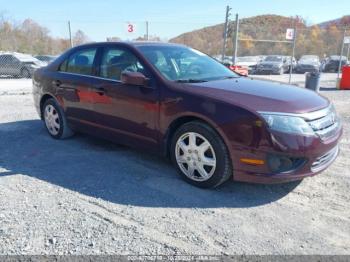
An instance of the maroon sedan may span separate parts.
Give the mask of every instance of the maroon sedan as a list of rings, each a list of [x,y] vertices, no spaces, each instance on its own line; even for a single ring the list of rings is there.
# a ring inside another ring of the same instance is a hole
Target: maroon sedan
[[[216,187],[230,178],[239,181],[266,183],[286,182],[314,175],[324,170],[334,161],[338,154],[338,143],[342,133],[342,127],[332,104],[326,99],[311,91],[296,87],[264,81],[259,81],[239,76],[208,56],[196,50],[180,45],[142,42],[122,43],[95,43],[76,47],[66,52],[47,67],[37,70],[33,79],[35,105],[40,116],[44,121],[49,134],[54,138],[59,139],[67,138],[75,132],[83,132],[123,144],[144,149],[151,153],[157,152],[169,156],[183,178],[191,184],[201,187]]]

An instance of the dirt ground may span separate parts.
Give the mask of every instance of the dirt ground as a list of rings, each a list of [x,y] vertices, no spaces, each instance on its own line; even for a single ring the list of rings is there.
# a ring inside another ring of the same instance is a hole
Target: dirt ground
[[[0,254],[197,254],[201,255],[232,254],[350,254],[350,91],[324,91],[320,93],[333,101],[343,120],[344,131],[339,158],[330,168],[318,176],[306,179],[299,183],[276,185],[259,185],[230,182],[214,190],[204,190],[193,187],[182,181],[169,163],[164,159],[84,135],[78,135],[69,140],[57,141],[50,138],[35,111],[31,94],[30,80],[0,80]]]

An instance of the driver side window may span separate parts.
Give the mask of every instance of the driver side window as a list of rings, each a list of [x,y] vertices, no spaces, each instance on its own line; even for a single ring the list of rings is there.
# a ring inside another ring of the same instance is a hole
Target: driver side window
[[[123,49],[119,48],[109,48],[104,50],[102,57],[100,68],[100,76],[104,78],[115,80],[121,80],[121,74],[125,71],[138,72],[145,74],[145,69],[134,54],[128,50]]]

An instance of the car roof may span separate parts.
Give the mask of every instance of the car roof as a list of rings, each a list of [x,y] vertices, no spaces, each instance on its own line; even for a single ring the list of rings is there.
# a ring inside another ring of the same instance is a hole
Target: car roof
[[[77,47],[89,46],[110,45],[120,44],[125,45],[136,47],[143,46],[155,46],[159,47],[172,46],[180,46],[185,47],[185,45],[173,43],[160,42],[144,41],[114,41],[116,42],[111,41],[109,42],[97,42],[89,43],[78,46]]]
[[[340,56],[338,55],[333,55],[329,57],[330,59],[339,60],[340,58]],[[346,60],[348,58],[346,56],[342,56],[342,60]]]
[[[14,56],[14,53],[8,52],[0,52],[0,55],[9,55]]]

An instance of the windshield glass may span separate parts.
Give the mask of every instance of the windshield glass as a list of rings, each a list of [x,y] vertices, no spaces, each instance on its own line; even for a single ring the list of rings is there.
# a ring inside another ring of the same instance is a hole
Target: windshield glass
[[[223,65],[212,58],[194,49],[180,46],[156,46],[146,45],[137,47],[150,63],[168,80],[183,82],[196,82],[217,80],[226,78],[239,77],[239,76]]]
[[[315,63],[319,62],[319,58],[316,56],[303,56],[300,58],[300,62],[315,62]]]
[[[39,60],[30,55],[24,54],[16,54],[15,57],[19,60],[23,62],[40,62]]]
[[[260,59],[257,57],[253,57],[255,56],[251,57],[247,56],[248,57],[237,57],[237,62],[256,62]]]
[[[281,62],[283,61],[283,57],[281,56],[267,56],[264,61],[269,62]]]

